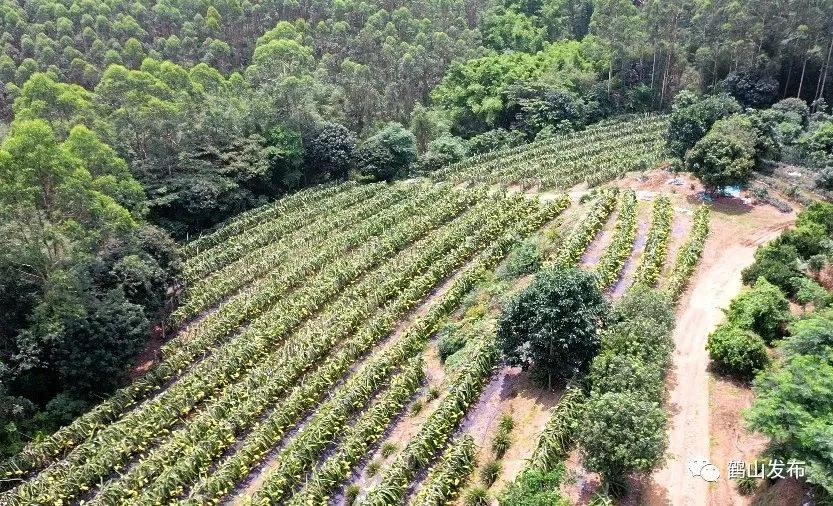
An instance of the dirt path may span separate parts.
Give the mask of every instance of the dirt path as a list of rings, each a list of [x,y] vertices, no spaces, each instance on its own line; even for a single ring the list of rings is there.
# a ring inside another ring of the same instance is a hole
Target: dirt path
[[[717,203],[712,216],[712,229],[701,264],[680,305],[674,337],[676,345],[673,368],[669,375],[668,409],[672,416],[666,466],[652,476],[644,500],[648,505],[697,505],[718,504],[710,502],[710,489],[708,483],[698,477],[690,477],[686,469],[687,458],[697,456],[710,457],[709,408],[709,376],[707,370],[709,360],[705,345],[708,335],[723,319],[723,310],[742,288],[741,270],[752,263],[757,247],[771,239],[794,221],[794,214],[782,214],[770,207],[750,207],[734,203]]]

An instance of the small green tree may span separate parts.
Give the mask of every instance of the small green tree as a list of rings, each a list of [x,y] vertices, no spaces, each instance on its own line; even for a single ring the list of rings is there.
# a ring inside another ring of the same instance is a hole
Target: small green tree
[[[764,341],[755,333],[730,324],[724,324],[709,336],[707,346],[712,360],[717,370],[724,374],[731,375],[746,380],[751,379],[757,371],[763,369],[769,361]]]
[[[498,341],[509,364],[526,368],[533,368],[538,378],[545,378],[551,388],[553,379],[567,379],[583,371],[599,350],[600,342],[599,328],[608,318],[610,309],[608,303],[598,287],[592,274],[573,268],[555,268],[538,274],[530,286],[523,290],[508,303],[499,317],[497,335]]]
[[[833,454],[830,450],[831,432],[830,420],[833,420],[833,313],[827,312],[810,317],[794,325],[792,337],[782,345],[785,357],[782,363],[757,377],[754,385],[755,401],[747,416],[750,428],[772,438],[774,448],[779,448],[782,453],[778,458],[806,461],[806,480],[823,488],[829,494],[833,494]]]
[[[356,164],[360,179],[364,181],[371,181],[390,180],[406,174],[409,167],[417,158],[416,142],[413,134],[398,123],[389,123],[378,132],[360,144],[356,150]]]
[[[735,115],[731,117],[717,122],[706,136],[699,140],[686,155],[685,161],[687,169],[702,181],[708,190],[712,191],[726,186],[746,183],[750,178],[756,162],[756,136],[751,124],[747,118]]]
[[[599,473],[609,491],[615,495],[621,495],[624,490],[624,479],[629,473],[637,471],[648,471],[662,461],[667,441],[666,436],[667,418],[659,402],[645,398],[641,392],[608,392],[601,394],[592,394],[585,407],[584,418],[579,437],[584,465],[586,469]]]
[[[752,289],[741,294],[732,301],[727,313],[729,323],[745,330],[751,330],[761,336],[768,344],[782,336],[790,319],[789,308],[789,302],[780,289],[761,276],[756,281]]]
[[[792,279],[804,275],[798,268],[799,257],[795,247],[789,244],[777,243],[772,243],[758,249],[755,254],[755,262],[741,272],[744,284],[754,284],[759,278],[763,277],[789,294],[793,296]]]

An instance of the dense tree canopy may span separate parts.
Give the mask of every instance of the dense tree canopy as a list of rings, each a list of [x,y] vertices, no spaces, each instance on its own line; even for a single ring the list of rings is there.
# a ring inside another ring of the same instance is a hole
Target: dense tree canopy
[[[584,371],[600,348],[600,328],[608,318],[609,306],[591,274],[573,268],[555,268],[538,273],[531,284],[510,301],[504,309],[498,321],[498,340],[508,363],[526,368],[533,368],[538,376],[552,385],[552,379],[568,379]]]

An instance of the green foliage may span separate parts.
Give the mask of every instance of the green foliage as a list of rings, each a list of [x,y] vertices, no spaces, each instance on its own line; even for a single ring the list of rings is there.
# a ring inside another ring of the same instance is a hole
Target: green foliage
[[[314,170],[313,180],[336,179],[346,179],[356,144],[356,139],[354,134],[341,124],[327,122],[316,127],[315,131],[311,138],[305,141],[305,151],[307,171]]]
[[[411,165],[417,158],[416,142],[413,134],[397,123],[389,123],[375,134],[358,145],[356,152],[356,164],[360,179],[367,182],[374,181],[389,180],[407,173]]]
[[[468,141],[468,148],[470,153],[475,154],[485,154],[499,149],[519,146],[525,142],[525,136],[522,132],[515,130],[508,130],[501,128],[496,128],[471,137]]]
[[[598,288],[593,275],[573,268],[554,268],[539,273],[530,286],[524,289],[507,304],[499,318],[497,334],[499,344],[508,363],[526,368],[533,367],[541,379],[568,379],[583,371],[600,347],[599,327],[608,317],[609,307],[603,295]]]
[[[449,134],[444,134],[428,144],[427,150],[419,160],[418,165],[418,172],[427,173],[433,172],[453,163],[463,160],[467,155],[467,148],[465,142],[458,137],[452,136]]]
[[[700,98],[689,92],[681,92],[676,97],[673,106],[668,129],[668,149],[674,155],[682,159],[687,157],[686,153],[708,133],[715,122],[741,111],[740,105],[733,99],[726,95],[709,96]]]
[[[356,500],[362,489],[356,484],[349,484],[345,490],[345,502],[347,506],[350,506],[355,503]]]
[[[488,47],[500,52],[509,50],[529,53],[533,53],[542,49],[544,41],[543,29],[535,25],[537,19],[522,12],[518,12],[514,9],[501,6],[496,6],[486,12],[481,23],[484,44]]]
[[[755,253],[755,259],[754,263],[742,271],[742,278],[744,283],[750,285],[756,283],[758,279],[763,278],[789,295],[793,295],[793,284],[791,280],[796,277],[801,277],[802,274],[798,267],[798,254],[794,246],[787,244],[775,242],[759,248]]]
[[[505,94],[515,83],[540,81],[548,86],[541,90],[553,89],[576,91],[594,78],[592,73],[595,63],[579,41],[561,41],[550,45],[538,53],[514,52],[490,55],[453,65],[438,86],[431,92],[434,102],[449,111],[454,123],[454,131],[462,133],[478,133],[497,127],[509,127],[513,119],[512,106]]]
[[[453,327],[446,327],[440,334],[438,341],[438,352],[441,362],[445,363],[446,360],[464,347],[466,343],[466,336]]]
[[[633,390],[643,393],[646,399],[661,401],[664,390],[663,372],[659,365],[651,363],[647,364],[643,362],[641,358],[623,354],[619,354],[607,349],[593,360],[588,377],[594,388],[604,392],[626,392]]]
[[[802,277],[798,278],[793,278],[793,285],[795,293],[795,301],[802,306],[812,305],[816,309],[820,309],[830,304],[833,299],[833,296],[826,289],[810,278]]]
[[[762,338],[750,330],[740,328],[730,323],[721,326],[710,335],[707,342],[707,346],[712,360],[718,371],[724,374],[732,375],[745,380],[751,379],[756,372],[764,368],[769,362],[766,346]]]
[[[365,474],[369,477],[373,477],[378,473],[381,468],[381,463],[376,460],[372,460],[366,465],[365,470]]]
[[[501,462],[497,460],[491,460],[486,463],[480,473],[480,479],[484,486],[488,488],[497,481],[503,469]]]
[[[727,321],[732,325],[744,330],[750,330],[761,336],[767,343],[771,343],[782,336],[790,319],[789,310],[789,302],[780,289],[762,277],[757,279],[752,289],[741,294],[732,301],[727,312]]]
[[[666,414],[662,408],[662,396],[664,388],[664,372],[669,366],[674,345],[671,333],[673,329],[673,305],[668,294],[637,285],[628,292],[614,308],[614,323],[605,329],[602,339],[602,351],[593,361],[589,378],[591,396],[583,405],[578,436],[586,467],[601,473],[607,490],[617,496],[624,492],[626,475],[635,471],[648,471],[660,462],[665,449]]]
[[[532,274],[540,269],[542,261],[542,255],[536,243],[528,241],[525,241],[515,248],[510,254],[505,267],[507,276],[515,278],[528,274]]]
[[[382,446],[380,452],[383,458],[388,458],[394,454],[395,454],[398,449],[397,444],[391,441],[386,441]]]
[[[797,227],[815,224],[822,226],[829,236],[833,236],[833,203],[825,202],[812,202],[806,209],[801,212],[797,218]]]
[[[782,344],[785,354],[783,360],[757,377],[754,386],[756,398],[747,418],[751,429],[762,433],[773,439],[773,448],[780,448],[783,453],[780,457],[806,461],[807,465],[807,481],[833,494],[833,460],[827,448],[829,437],[829,421],[833,414],[833,341],[830,330],[833,326],[833,320],[829,311],[795,323],[793,336]]]
[[[767,107],[773,104],[777,97],[779,89],[779,83],[774,78],[758,69],[754,71],[736,71],[729,74],[725,81],[726,88],[729,94],[735,98],[745,107],[751,107],[758,108]]]
[[[826,121],[816,125],[806,134],[799,138],[797,144],[801,148],[808,158],[818,166],[824,166],[833,163],[833,121]]]
[[[558,463],[552,470],[545,472],[532,468],[525,469],[517,478],[506,487],[499,497],[498,501],[501,506],[567,506],[570,502],[558,492],[565,472],[564,463]]]
[[[635,471],[648,471],[663,460],[666,442],[667,416],[659,402],[647,399],[638,390],[627,392],[617,392],[593,393],[585,405],[583,428],[579,435],[585,469],[601,473],[602,478],[611,486],[629,473]]]
[[[464,493],[463,504],[466,506],[488,506],[490,500],[490,496],[486,488],[479,486],[473,486]]]
[[[703,182],[707,188],[716,189],[731,185],[741,185],[746,183],[751,176],[756,160],[756,147],[757,137],[750,121],[738,114],[716,121],[707,135],[701,138],[686,154],[685,159],[686,167]]]

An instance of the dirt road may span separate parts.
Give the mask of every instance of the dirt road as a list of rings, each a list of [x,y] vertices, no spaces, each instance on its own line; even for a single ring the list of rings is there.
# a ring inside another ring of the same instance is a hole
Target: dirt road
[[[669,376],[668,408],[671,416],[666,466],[654,474],[644,498],[648,505],[698,506],[711,504],[709,484],[699,477],[690,477],[686,467],[688,458],[698,456],[710,457],[708,353],[705,349],[707,337],[723,320],[723,310],[742,288],[741,271],[753,261],[756,248],[771,239],[794,221],[794,215],[779,213],[770,207],[757,207],[740,209],[729,206],[717,206],[712,216],[712,230],[698,271],[681,303],[674,336],[676,344],[673,368]]]

